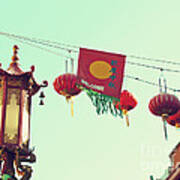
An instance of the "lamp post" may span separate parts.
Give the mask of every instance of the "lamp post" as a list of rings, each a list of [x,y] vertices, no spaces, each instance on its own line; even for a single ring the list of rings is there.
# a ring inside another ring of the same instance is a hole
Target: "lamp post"
[[[32,96],[36,94],[40,89],[42,87],[47,87],[48,83],[45,80],[41,86],[35,80],[33,76],[34,66],[31,67],[31,71],[27,72],[23,72],[20,68],[18,64],[17,50],[19,49],[16,44],[13,48],[13,52],[12,61],[9,66],[7,70],[0,69],[0,164],[1,170],[2,180],[13,180],[17,179],[16,175],[18,174],[21,180],[29,180],[33,169],[29,166],[21,164],[24,162],[28,162],[32,163],[36,161],[36,157],[32,150],[29,148],[30,134],[30,124],[31,106],[31,102]]]

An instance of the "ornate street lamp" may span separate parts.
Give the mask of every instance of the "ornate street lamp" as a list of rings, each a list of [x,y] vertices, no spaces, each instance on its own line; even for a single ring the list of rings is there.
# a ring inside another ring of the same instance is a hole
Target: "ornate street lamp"
[[[16,171],[20,177],[22,176],[21,180],[26,180],[30,179],[32,171],[31,167],[26,165],[22,165],[22,162],[35,162],[36,158],[34,154],[30,148],[29,150],[30,132],[30,126],[31,104],[31,97],[39,91],[41,87],[47,87],[48,83],[45,80],[42,85],[37,84],[33,76],[34,66],[31,67],[31,71],[27,72],[23,72],[19,67],[17,54],[18,46],[15,45],[13,48],[13,52],[12,61],[9,67],[6,71],[0,68],[0,160],[2,179],[4,180],[9,178],[9,180],[18,179],[14,176],[16,176]]]

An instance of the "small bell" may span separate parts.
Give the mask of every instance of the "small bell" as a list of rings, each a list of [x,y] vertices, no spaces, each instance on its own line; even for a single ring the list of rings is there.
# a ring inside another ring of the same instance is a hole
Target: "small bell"
[[[41,98],[45,98],[44,92],[43,91],[41,92],[39,97]]]
[[[41,98],[39,105],[44,105],[44,103],[42,99]]]

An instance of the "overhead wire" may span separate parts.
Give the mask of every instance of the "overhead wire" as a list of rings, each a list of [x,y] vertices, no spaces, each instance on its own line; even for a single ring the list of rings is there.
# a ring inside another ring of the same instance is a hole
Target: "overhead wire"
[[[32,39],[40,41],[45,42],[52,44],[56,44],[62,46],[69,47],[70,48],[79,49],[80,47],[81,46],[69,45],[71,44],[62,43],[55,41],[48,40],[46,39],[47,40],[43,39],[37,38],[32,38]]]
[[[11,39],[15,39],[20,42],[45,51],[52,54],[63,57],[67,59],[72,59],[72,58],[63,54],[58,53],[49,49],[41,47],[42,46],[34,45],[33,43],[41,44],[42,45],[60,49],[63,50],[65,50],[69,52],[78,52],[78,51],[68,48],[61,48],[63,47],[53,45],[48,43],[52,43],[69,47],[78,48],[78,46],[72,46],[67,44],[59,43],[54,41],[39,39],[38,40],[34,38],[35,39],[31,39],[23,36],[20,36],[13,34],[6,33],[0,32],[0,35],[4,35]],[[167,71],[171,72],[180,73],[180,71],[178,70],[171,69],[159,67],[160,66],[155,66],[139,63],[134,62],[130,61],[127,61],[128,64],[133,65],[142,66],[142,67],[154,69],[162,71]],[[152,60],[164,63],[167,63],[176,65],[180,65],[180,63],[177,63],[172,61],[168,61],[156,59],[153,59],[144,57],[140,57],[132,55],[128,56],[127,54],[127,57],[142,59],[144,59],[150,61]],[[125,75],[125,77],[147,84],[154,86],[159,87],[159,84],[136,77],[129,75]],[[170,88],[172,87],[167,87],[167,89],[172,91],[175,92],[180,92],[180,89]],[[46,43],[42,42],[40,41],[45,41]],[[31,42],[26,42],[29,41]]]
[[[156,66],[149,65],[135,62],[129,61],[127,61],[128,64],[133,65],[139,66],[147,68],[149,68],[157,70],[162,70],[170,72],[180,73],[180,70],[176,70],[167,68],[164,68]],[[64,56],[64,55],[61,54],[61,55],[60,54],[53,51],[52,50],[44,49],[45,50],[54,54],[55,54],[62,56]],[[47,44],[48,43],[44,43],[40,42],[31,40],[29,41],[35,43],[38,43],[42,45],[47,45]],[[18,41],[19,37],[19,36],[14,35],[10,35],[9,38],[16,38]],[[23,40],[23,42],[27,44],[26,40],[28,40],[30,39],[28,38],[21,37],[21,40]],[[62,48],[60,49],[67,50],[69,52],[73,52],[73,50],[72,49]],[[48,45],[49,47],[59,48],[59,46]],[[36,47],[42,49],[43,49],[43,48],[39,46],[35,46],[35,44],[34,47]],[[65,56],[68,59],[71,59],[67,56]],[[31,44],[32,47],[33,45],[32,43]],[[76,52],[75,50],[74,52]]]
[[[171,72],[180,73],[180,70],[165,68],[157,66],[150,65],[139,63],[134,62],[130,61],[127,61],[128,64],[133,65],[139,66],[147,68],[155,69],[156,70],[161,70]]]
[[[13,34],[8,33],[0,32],[0,35],[4,35],[8,37],[17,38],[18,40],[18,38],[22,40],[26,41],[26,40],[31,42],[34,43],[40,44],[46,46],[48,46],[54,48],[68,51],[77,53],[78,51],[73,49],[61,47],[62,46],[53,45],[46,42],[38,41],[37,39],[33,38],[34,39],[23,36],[21,36]]]
[[[136,77],[129,75],[125,75],[126,78],[132,79],[140,82],[154,86],[159,87],[159,85],[160,84],[156,83],[142,79],[138,77]],[[167,89],[172,91],[175,92],[180,92],[180,89],[170,88],[172,87],[166,87]]]
[[[58,56],[62,56],[68,59],[72,59],[70,57],[66,56],[50,50],[45,48],[43,48],[39,46],[32,44],[33,43],[23,42],[23,41],[18,39],[19,42],[27,44],[33,47],[38,48],[42,50],[46,50],[45,51]],[[142,79],[138,77],[136,77],[129,75],[125,75],[125,77],[131,79],[141,82],[145,84],[148,84],[154,86],[159,87],[159,84],[149,81]],[[172,91],[175,92],[180,92],[180,89],[170,88],[172,87],[167,87],[167,89]],[[66,62],[67,64],[67,59]]]
[[[66,48],[65,48],[58,46],[42,42],[35,40],[33,40],[29,38],[27,38],[23,36],[18,36],[13,34],[5,33],[0,32],[0,34],[3,34],[9,37],[10,38],[14,38],[23,40],[25,44],[25,41],[30,41],[31,43],[37,43],[42,45],[51,47],[56,48],[63,50],[65,50],[69,52],[75,52],[77,53],[78,51],[72,49]],[[178,70],[167,68],[163,68],[158,66],[154,66],[140,63],[129,61],[127,61],[128,64],[133,65],[139,66],[147,68],[149,68],[157,70],[162,70],[170,72],[180,73],[180,70]],[[50,50],[46,49],[46,51],[51,52],[54,54],[59,54],[55,52]],[[129,57],[136,57],[134,56],[126,56]],[[41,49],[43,49],[42,47],[40,48],[39,46],[37,47]],[[66,58],[70,59],[67,55]],[[49,41],[47,40],[47,42],[51,42]],[[61,55],[59,56],[63,56],[65,55]],[[33,46],[32,44],[30,45]],[[71,45],[66,45],[69,46]]]
[[[158,59],[151,58],[147,57],[144,57],[132,55],[127,55],[127,57],[138,59],[144,60],[157,63],[157,62],[165,64],[179,65],[180,67],[180,63],[168,60]]]
[[[0,32],[0,35],[3,35],[8,37],[12,37],[19,38],[21,39],[30,41],[34,43],[39,43],[39,44],[55,48],[63,50],[70,51],[76,53],[80,52],[79,51],[74,49],[78,49],[81,47],[79,46],[72,45],[70,44],[62,43],[55,41],[47,40],[39,38],[31,38],[23,36],[10,33],[2,32]],[[144,60],[154,62],[164,63],[165,64],[180,65],[180,63],[168,60],[158,59],[151,58],[147,57],[138,56],[134,55],[130,55],[126,54],[127,57],[132,58]],[[69,47],[67,48],[65,48],[61,46]],[[57,46],[58,44],[60,46]],[[55,45],[56,43],[57,45]]]
[[[35,45],[31,43],[18,39],[12,37],[8,37],[13,40],[14,40],[14,39],[20,42],[21,43],[26,44],[32,47],[40,49],[49,53],[54,54],[54,55],[63,57],[67,59],[72,59],[70,57],[65,55],[51,50],[40,46],[39,45]]]

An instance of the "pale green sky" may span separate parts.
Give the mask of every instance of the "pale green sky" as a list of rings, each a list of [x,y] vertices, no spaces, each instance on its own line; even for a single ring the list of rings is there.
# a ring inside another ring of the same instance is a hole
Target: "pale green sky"
[[[21,66],[24,70],[28,70],[31,65],[36,65],[35,77],[39,83],[46,78],[49,82],[49,86],[45,91],[47,97],[45,101],[46,105],[42,108],[37,105],[39,101],[38,95],[34,96],[31,124],[31,145],[36,147],[37,162],[34,166],[33,180],[47,180],[51,179],[64,180],[129,180],[133,179],[142,180],[147,180],[151,174],[158,178],[162,175],[165,169],[170,165],[168,156],[172,149],[179,141],[179,131],[169,126],[168,125],[169,140],[165,142],[163,133],[161,119],[152,115],[148,110],[148,103],[150,98],[158,94],[159,89],[145,84],[124,78],[124,87],[134,94],[138,101],[138,105],[133,111],[129,113],[130,119],[130,128],[127,128],[124,120],[107,115],[98,116],[93,106],[85,93],[80,94],[75,100],[75,115],[72,119],[70,112],[70,107],[66,102],[64,97],[58,95],[53,89],[52,84],[55,78],[65,72],[64,63],[65,59],[31,47],[5,37],[0,36],[0,61],[3,65],[3,68],[7,68],[12,54],[12,46],[17,43],[21,49],[19,53]],[[80,46],[120,53],[131,54],[156,58],[163,58],[179,62],[180,33],[180,0],[153,0],[149,1],[141,0],[112,1],[93,0],[89,1],[81,0],[74,1],[56,0],[33,0],[29,1],[21,0],[3,0],[0,5],[0,31],[7,32],[32,37],[42,38]],[[150,81],[157,82],[160,72],[129,65],[127,64],[125,68],[125,73],[130,75],[137,76]],[[168,83],[170,87],[180,88],[178,82],[179,75],[172,73],[165,73]],[[170,68],[179,69],[179,67],[164,64],[163,67]],[[143,62],[140,60],[127,58],[127,60],[138,62]],[[156,65],[163,65],[157,62]],[[64,53],[62,50],[58,53]]]

